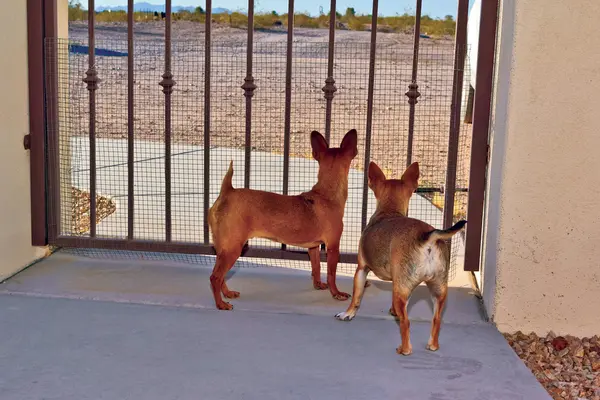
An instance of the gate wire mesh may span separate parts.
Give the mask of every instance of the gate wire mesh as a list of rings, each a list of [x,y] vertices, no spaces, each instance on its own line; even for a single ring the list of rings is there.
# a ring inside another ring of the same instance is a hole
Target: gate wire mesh
[[[173,24],[174,38],[172,45],[172,70],[176,84],[172,96],[172,209],[173,241],[198,243],[203,241],[204,42],[201,30],[193,40],[177,34],[178,24]],[[128,226],[127,189],[127,48],[126,31],[99,25],[96,32],[96,68],[101,81],[96,94],[97,220],[97,237],[126,239]],[[165,241],[164,96],[158,83],[164,70],[164,39],[161,33],[163,24],[157,23],[152,31],[137,35],[134,44],[134,166],[134,238]],[[82,79],[88,67],[86,54],[77,53],[71,45],[86,45],[87,26],[81,24],[70,31],[71,40],[49,40],[47,54],[59,56],[56,61],[58,84],[60,184],[60,235],[89,237],[89,108],[88,91]],[[283,159],[286,51],[285,35],[280,32],[255,32],[253,73],[257,87],[252,102],[252,149],[250,187],[279,193],[283,192]],[[234,187],[243,187],[244,168],[245,100],[241,86],[245,75],[246,59],[245,30],[238,30],[237,35],[213,35],[211,91],[210,203],[214,203],[230,160],[234,162]],[[359,153],[352,166],[341,247],[342,252],[356,253],[361,228],[361,211],[370,44],[366,33],[337,31],[334,76],[338,90],[333,101],[331,146],[338,146],[347,131],[355,127],[359,133]],[[419,162],[421,171],[420,187],[440,189],[445,182],[453,79],[454,44],[452,40],[421,40],[418,83],[421,96],[416,107],[413,160]],[[327,70],[327,31],[296,29],[293,50],[289,193],[294,194],[309,190],[316,183],[317,163],[312,159],[309,138],[312,129],[325,133],[325,99],[322,92]],[[409,105],[405,96],[411,77],[413,47],[409,36],[379,33],[375,71],[371,157],[389,177],[399,178],[404,170],[407,149]],[[442,229],[443,192],[414,194],[408,214]],[[471,126],[461,123],[456,188],[468,188]],[[308,261],[239,259],[237,266],[261,264],[310,269]],[[213,266],[213,256],[169,255],[162,257]],[[462,257],[463,240],[454,240],[450,276],[451,280]],[[467,195],[460,191],[456,193],[455,221],[465,216]],[[254,238],[249,245],[279,248],[280,244]],[[355,265],[339,264],[338,271],[353,275]],[[369,190],[368,219],[376,209],[373,194]],[[109,252],[87,249],[86,255],[107,257]],[[118,257],[138,257],[135,252],[119,252]],[[467,97],[463,88],[463,115]]]

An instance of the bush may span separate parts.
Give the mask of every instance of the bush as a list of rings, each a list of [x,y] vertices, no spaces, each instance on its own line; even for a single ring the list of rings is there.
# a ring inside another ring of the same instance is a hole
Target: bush
[[[353,17],[349,19],[348,20],[347,25],[350,30],[359,31],[363,31],[365,28],[365,24],[358,18]]]
[[[115,11],[111,12],[107,11],[105,11],[96,14],[96,21],[101,22],[126,22],[127,20],[127,12],[125,11]]]
[[[318,19],[310,17],[309,15],[300,13],[302,14],[296,14],[294,17],[294,24],[296,27],[309,28],[318,28],[320,27]]]
[[[75,0],[69,0],[68,9],[68,18],[70,21],[83,20],[87,20],[88,16],[87,11],[82,9],[81,3],[79,1]]]
[[[386,25],[389,25],[394,31],[399,32],[405,32],[413,29],[415,22],[415,17],[407,14],[403,14],[405,15],[384,18]]]
[[[255,22],[255,27],[260,28],[268,28],[274,26],[276,21],[281,21],[281,19],[278,15],[271,13],[267,14],[259,14],[255,15],[254,24]]]

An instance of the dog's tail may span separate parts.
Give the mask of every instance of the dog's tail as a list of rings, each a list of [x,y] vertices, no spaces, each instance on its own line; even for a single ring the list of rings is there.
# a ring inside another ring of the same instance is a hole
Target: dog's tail
[[[446,230],[435,230],[428,232],[423,235],[423,240],[429,242],[434,242],[438,240],[447,240],[463,229],[467,222],[466,220],[461,220],[454,225],[450,228]]]
[[[233,190],[232,180],[233,174],[233,162],[231,159],[230,164],[228,170],[223,179],[220,193],[223,194],[232,190]]]

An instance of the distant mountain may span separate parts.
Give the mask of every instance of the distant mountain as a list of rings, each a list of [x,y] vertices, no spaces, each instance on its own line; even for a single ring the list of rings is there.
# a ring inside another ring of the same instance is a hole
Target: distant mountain
[[[139,12],[165,12],[165,5],[158,5],[152,4],[145,2],[134,3],[134,11]],[[109,11],[113,12],[118,11],[126,11],[128,6],[116,6],[112,7],[108,6],[100,6],[95,8],[97,12]],[[186,11],[193,12],[197,8],[194,6],[173,6],[172,9],[173,12],[177,12]],[[230,13],[230,10],[224,8],[220,8],[216,7],[218,8],[213,8],[213,14]]]

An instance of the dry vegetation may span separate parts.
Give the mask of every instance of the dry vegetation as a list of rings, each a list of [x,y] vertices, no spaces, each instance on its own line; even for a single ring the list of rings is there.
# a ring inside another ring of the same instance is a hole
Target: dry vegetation
[[[442,19],[432,18],[426,15],[421,17],[421,31],[434,37],[450,36],[454,35],[455,23],[453,17],[449,15]],[[406,14],[387,17],[378,17],[378,24],[382,32],[411,32],[415,23],[415,16]],[[372,15],[357,15],[353,8],[348,8],[344,14],[336,13],[339,28],[360,31],[369,29],[372,21]],[[329,15],[323,14],[315,17],[298,12],[294,17],[294,26],[301,28],[325,28],[329,26]],[[270,13],[259,13],[255,15],[255,27],[259,29],[266,29],[278,25],[287,26],[288,14],[279,15],[274,11]],[[248,16],[238,11],[228,14],[224,13],[214,14],[212,18],[215,23],[227,25],[234,28],[248,27]],[[189,21],[204,23],[206,15],[202,7],[197,7],[194,12],[186,11],[174,12],[172,17],[174,21]],[[127,15],[125,11],[98,12],[95,19],[99,22],[127,22]],[[87,20],[88,16],[87,10],[83,9],[79,1],[71,0],[69,8],[69,21],[80,21]],[[134,12],[134,18],[135,22],[147,22],[159,20],[160,17],[151,12]]]

